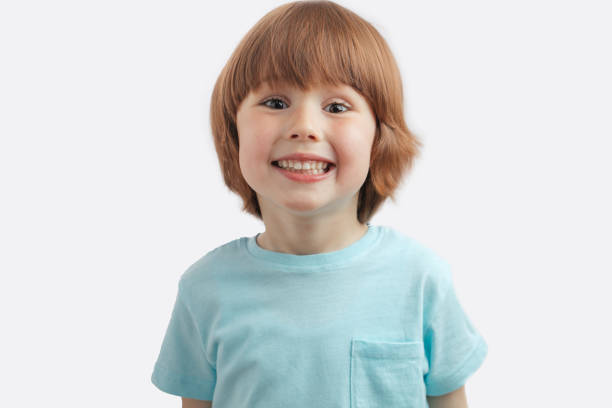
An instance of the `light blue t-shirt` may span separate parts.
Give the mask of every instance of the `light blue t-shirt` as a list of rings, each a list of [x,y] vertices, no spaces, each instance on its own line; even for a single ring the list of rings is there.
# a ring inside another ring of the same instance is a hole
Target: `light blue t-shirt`
[[[487,344],[463,311],[454,289],[449,264],[431,250],[389,227],[369,225],[366,234],[349,246],[337,251],[310,255],[295,255],[265,250],[256,243],[257,236],[236,239],[209,252],[188,268],[180,278],[177,297],[151,380],[162,391],[179,396],[213,401],[213,408],[320,408],[427,407],[426,396],[438,396],[458,389],[482,364],[487,354]]]

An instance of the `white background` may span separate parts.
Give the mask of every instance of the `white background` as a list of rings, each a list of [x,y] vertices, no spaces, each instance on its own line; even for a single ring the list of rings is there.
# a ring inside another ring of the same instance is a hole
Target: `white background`
[[[7,1],[0,4],[0,245],[0,267],[2,406],[110,407],[115,406],[178,407],[180,399],[157,390],[149,380],[170,316],[180,274],[206,252],[230,240],[264,231],[262,222],[240,211],[241,202],[223,184],[208,122],[209,99],[216,78],[239,40],[260,17],[283,2],[273,1]],[[339,1],[374,24],[390,44],[404,77],[407,125],[425,141],[423,154],[398,194],[398,203],[387,202],[371,223],[392,226],[437,251],[452,265],[456,288],[464,308],[489,345],[488,359],[466,385],[470,407],[582,407],[609,403],[610,329],[611,220],[610,165],[612,96],[611,17],[605,1],[376,1]]]

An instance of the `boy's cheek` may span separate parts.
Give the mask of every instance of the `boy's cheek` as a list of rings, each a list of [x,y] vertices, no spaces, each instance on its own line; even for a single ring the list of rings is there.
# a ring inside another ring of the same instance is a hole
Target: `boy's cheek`
[[[256,137],[253,135],[245,135],[246,137],[242,138],[239,147],[239,156],[240,166],[242,170],[251,171],[261,167],[263,164],[267,165],[271,158],[272,151],[269,144],[260,138]]]

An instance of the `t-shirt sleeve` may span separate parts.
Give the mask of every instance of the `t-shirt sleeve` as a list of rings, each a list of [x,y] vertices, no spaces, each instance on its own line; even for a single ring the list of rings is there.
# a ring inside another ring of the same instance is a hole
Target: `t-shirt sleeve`
[[[424,377],[427,396],[439,396],[453,391],[464,385],[468,378],[482,365],[489,350],[484,339],[474,326],[464,311],[457,297],[453,283],[449,265],[442,259],[437,265],[438,272],[436,281],[429,285],[430,303],[426,309],[429,311],[424,328],[424,346],[430,369]]]
[[[216,371],[214,367],[208,360],[206,354],[203,334],[199,328],[194,316],[189,309],[188,302],[180,281],[178,292],[168,327],[166,331],[158,358],[155,364],[151,380],[156,387],[165,392],[182,397],[212,401],[213,394],[216,382]]]

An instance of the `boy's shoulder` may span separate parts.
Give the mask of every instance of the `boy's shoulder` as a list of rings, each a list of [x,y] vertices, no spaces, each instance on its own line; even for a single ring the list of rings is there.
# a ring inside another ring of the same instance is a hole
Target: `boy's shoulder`
[[[382,247],[391,247],[402,264],[407,266],[414,273],[419,273],[431,279],[438,280],[440,279],[445,280],[449,278],[450,270],[450,265],[440,253],[421,241],[401,231],[389,226],[382,226],[385,232],[386,239]]]
[[[188,284],[198,280],[201,280],[214,274],[223,269],[232,263],[238,261],[245,237],[241,237],[225,243],[209,251],[202,256],[190,265],[181,276],[180,280],[184,284]]]
[[[376,258],[385,258],[408,269],[413,273],[435,280],[450,280],[450,265],[439,253],[419,240],[405,233],[390,226],[378,225],[382,238],[373,252],[376,256],[370,257],[374,263]],[[181,284],[190,286],[198,282],[203,282],[214,277],[219,274],[225,274],[231,269],[249,264],[253,260],[243,258],[247,255],[246,246],[247,237],[240,237],[220,245],[209,251],[191,264],[181,276]]]
[[[392,246],[406,254],[416,259],[426,260],[440,262],[440,261],[444,262],[443,257],[435,250],[418,239],[390,226],[383,225],[379,227],[385,231],[386,240],[383,244]]]

